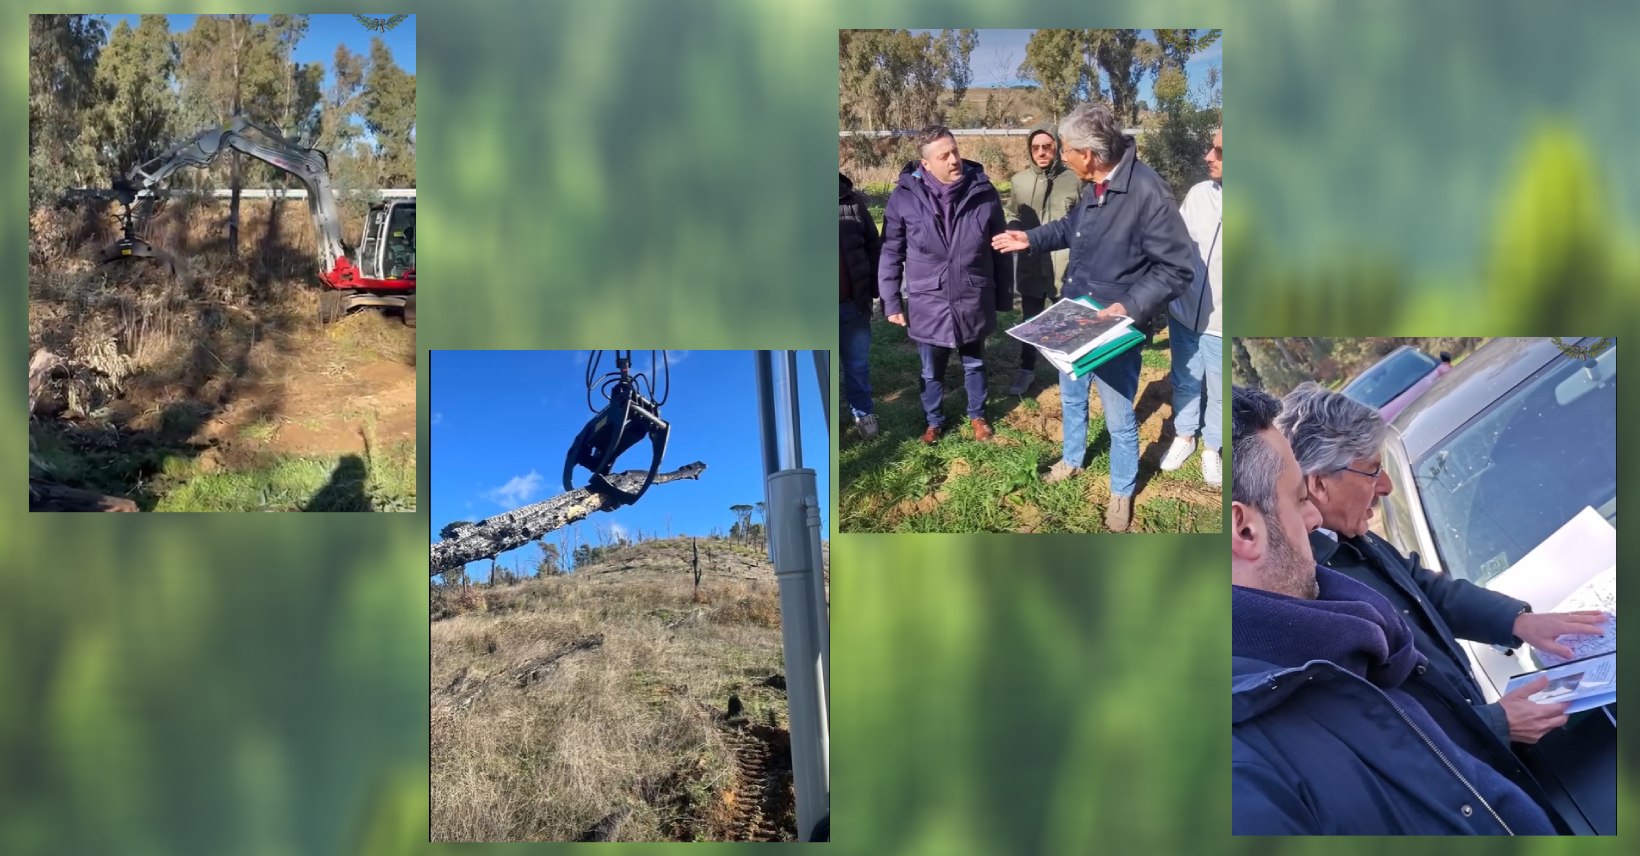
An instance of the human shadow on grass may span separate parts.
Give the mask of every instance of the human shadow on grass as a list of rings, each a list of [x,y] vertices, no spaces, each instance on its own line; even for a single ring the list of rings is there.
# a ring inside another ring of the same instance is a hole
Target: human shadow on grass
[[[307,511],[374,511],[365,490],[368,475],[364,460],[357,455],[348,454],[340,459],[327,484],[316,493],[301,510]]]

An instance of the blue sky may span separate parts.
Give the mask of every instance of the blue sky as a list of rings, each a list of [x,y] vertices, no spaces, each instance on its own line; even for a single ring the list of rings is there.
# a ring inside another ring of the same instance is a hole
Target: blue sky
[[[449,522],[481,519],[562,493],[562,467],[571,442],[593,414],[587,408],[585,386],[587,351],[437,351],[430,353],[430,417],[431,538]],[[593,525],[665,535],[669,517],[672,534],[707,535],[714,527],[726,532],[733,520],[730,505],[763,501],[761,445],[758,429],[753,351],[672,351],[672,393],[660,412],[673,425],[662,472],[699,460],[708,465],[700,480],[656,485],[637,503],[581,522],[582,541],[597,543]],[[822,498],[828,496],[829,443],[809,352],[798,353],[804,466],[816,469]],[[614,471],[647,467],[648,441],[619,459]],[[515,556],[530,564],[540,553],[531,545],[501,556],[502,565],[511,567]],[[488,562],[478,562],[467,569],[473,579],[488,578]],[[648,371],[648,351],[634,353],[634,369]],[[613,369],[613,355],[606,351],[599,373]],[[585,486],[589,475],[578,467],[574,485]]]
[[[308,17],[308,31],[295,50],[295,59],[301,63],[320,63],[326,69],[324,87],[329,88],[330,68],[337,46],[343,43],[354,53],[368,57],[372,37],[381,37],[391,51],[396,63],[410,74],[416,73],[416,16],[411,16],[384,34],[369,30],[350,14],[313,14]],[[192,29],[196,15],[166,15],[172,34]],[[134,28],[139,24],[140,15],[106,15],[110,35],[122,20]],[[265,21],[268,15],[253,15],[252,20]],[[387,15],[371,15],[379,18]]]
[[[973,86],[980,87],[1006,86],[1028,83],[1017,76],[1018,65],[1025,59],[1025,47],[1034,30],[979,29],[977,33],[979,41],[970,59],[970,68],[973,74]],[[1203,84],[1209,66],[1222,66],[1222,35],[1212,46],[1191,58],[1186,67],[1186,73],[1192,87]],[[1151,101],[1151,79],[1147,75],[1139,85],[1139,99]],[[911,30],[915,33],[938,33],[940,30]],[[1149,30],[1142,35],[1150,39]]]

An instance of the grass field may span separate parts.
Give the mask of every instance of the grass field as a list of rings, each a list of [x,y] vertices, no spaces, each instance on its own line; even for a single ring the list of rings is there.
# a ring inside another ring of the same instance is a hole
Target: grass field
[[[1037,381],[1023,397],[1006,394],[1018,366],[1019,344],[1000,332],[1020,320],[1018,311],[1001,314],[997,331],[987,342],[988,416],[997,436],[987,443],[975,442],[967,425],[960,367],[955,359],[946,376],[946,435],[931,447],[918,441],[926,425],[919,398],[919,357],[902,329],[877,316],[872,324],[871,377],[881,434],[867,442],[851,429],[842,435],[839,467],[841,475],[840,532],[1100,532],[1109,495],[1109,444],[1096,392],[1090,397],[1089,460],[1081,476],[1051,486],[1043,483],[1045,471],[1060,458],[1062,437],[1059,392],[1051,366],[1039,360]],[[1179,472],[1161,473],[1159,463],[1173,437],[1169,351],[1165,332],[1144,347],[1138,402],[1141,461],[1132,532],[1219,532],[1222,527],[1222,493],[1203,483],[1198,453]],[[843,404],[842,424],[852,424]]]
[[[431,717],[431,836],[434,841],[515,840],[556,841],[795,841],[796,825],[777,583],[760,546],[704,538],[699,542],[703,577],[697,592],[690,571],[690,541],[680,538],[642,543],[612,552],[572,575],[532,579],[510,586],[432,591],[430,695]]]

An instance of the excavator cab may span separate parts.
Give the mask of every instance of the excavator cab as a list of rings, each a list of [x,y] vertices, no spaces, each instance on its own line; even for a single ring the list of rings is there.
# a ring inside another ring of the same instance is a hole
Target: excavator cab
[[[377,279],[400,279],[415,269],[415,246],[414,242],[415,200],[391,200],[372,205],[367,215],[359,252],[361,268],[364,276]]]
[[[576,466],[584,467],[594,474],[587,488],[610,497],[614,502],[604,505],[605,511],[636,502],[650,487],[660,467],[669,436],[670,424],[660,417],[660,408],[669,394],[669,370],[662,351],[657,361],[653,351],[650,375],[631,372],[631,351],[616,351],[616,370],[599,378],[596,372],[603,352],[595,350],[589,360],[587,376],[588,405],[596,414],[581,431],[571,446],[564,465],[563,482],[566,490],[574,490],[572,482]],[[651,442],[652,458],[644,483],[635,491],[623,491],[608,480],[616,459],[646,438]],[[608,403],[601,409],[593,408],[592,397],[594,390],[602,393]],[[658,367],[665,372],[660,393],[656,394],[654,373]]]

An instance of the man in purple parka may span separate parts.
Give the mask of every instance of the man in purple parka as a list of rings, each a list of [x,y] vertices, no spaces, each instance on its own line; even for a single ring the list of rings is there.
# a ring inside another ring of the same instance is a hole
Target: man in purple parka
[[[995,329],[997,312],[1012,308],[1012,267],[992,245],[992,237],[1006,230],[1001,198],[979,163],[962,159],[950,129],[935,125],[917,136],[920,159],[906,165],[886,206],[878,286],[888,321],[906,327],[921,356],[921,398],[928,426],[921,439],[932,445],[944,431],[944,375],[953,351],[961,360],[967,397],[967,413],[975,440],[986,441],[994,434],[985,417],[984,339]]]

